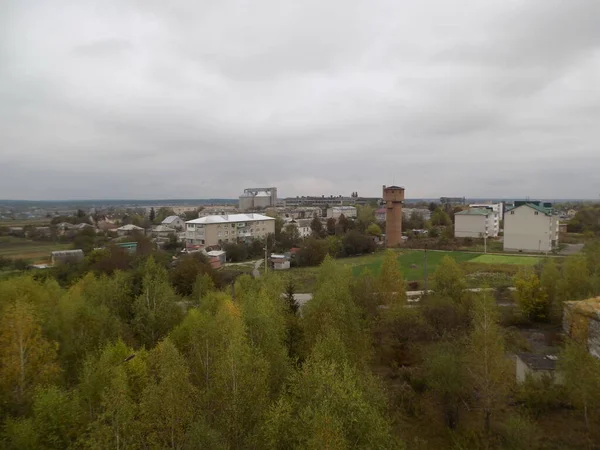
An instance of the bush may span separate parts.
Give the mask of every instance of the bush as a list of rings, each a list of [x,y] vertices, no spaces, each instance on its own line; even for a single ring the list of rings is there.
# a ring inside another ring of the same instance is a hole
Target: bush
[[[531,414],[535,417],[550,411],[560,409],[566,405],[566,394],[563,387],[554,383],[550,377],[544,377],[538,380],[528,377],[525,381],[517,387],[516,394],[516,400]]]
[[[529,450],[527,449],[539,448],[540,431],[534,421],[523,415],[519,414],[515,414],[508,417],[508,418],[501,427],[500,432],[501,436],[506,448],[518,450],[518,449]]]

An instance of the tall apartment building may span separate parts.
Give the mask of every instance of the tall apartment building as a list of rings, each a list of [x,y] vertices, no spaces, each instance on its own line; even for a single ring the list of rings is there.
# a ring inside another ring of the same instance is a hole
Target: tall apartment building
[[[190,247],[219,245],[225,243],[245,241],[264,237],[275,232],[275,219],[261,214],[249,213],[251,214],[241,214],[219,215],[207,216],[192,220],[186,222],[186,246]]]
[[[499,232],[499,222],[497,213],[491,209],[485,208],[469,208],[469,209],[455,213],[455,237],[460,238],[478,238],[486,236],[489,237],[497,237]]]
[[[504,217],[504,251],[548,252],[558,247],[559,233],[559,217],[553,214],[552,205],[549,203],[543,203],[537,202],[516,202],[514,207],[506,209]]]

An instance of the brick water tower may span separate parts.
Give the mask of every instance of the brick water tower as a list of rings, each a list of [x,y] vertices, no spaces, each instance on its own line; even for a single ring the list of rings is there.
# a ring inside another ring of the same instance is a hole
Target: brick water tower
[[[383,199],[386,211],[386,246],[389,248],[396,247],[403,242],[402,239],[402,208],[405,196],[405,191],[404,187],[392,186],[387,187],[383,184]]]

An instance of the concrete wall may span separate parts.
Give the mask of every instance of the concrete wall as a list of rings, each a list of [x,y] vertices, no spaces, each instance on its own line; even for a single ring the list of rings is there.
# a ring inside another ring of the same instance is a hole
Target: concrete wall
[[[389,248],[396,247],[402,243],[402,217],[403,219],[402,209],[404,201],[405,189],[398,187],[389,187],[383,186],[383,198],[385,203],[386,213],[386,246]]]
[[[480,215],[475,215],[455,214],[455,237],[460,238],[480,238],[486,233],[486,216]]]
[[[528,206],[524,205],[507,212],[504,219],[504,251],[550,252],[552,249],[552,240],[556,240],[558,244],[558,219],[553,216],[548,216],[541,212],[539,212]]]

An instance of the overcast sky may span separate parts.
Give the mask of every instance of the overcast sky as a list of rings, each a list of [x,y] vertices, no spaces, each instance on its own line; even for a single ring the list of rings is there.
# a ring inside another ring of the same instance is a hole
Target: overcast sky
[[[382,183],[404,185],[408,197],[468,196],[485,197],[599,198],[600,190],[600,0],[364,0],[224,0],[9,1],[0,2],[0,198],[35,199],[237,197],[245,187],[278,186],[280,197],[311,194],[380,195]]]

